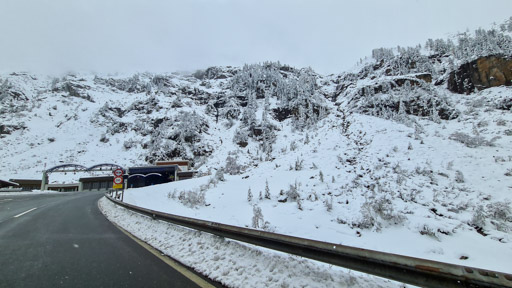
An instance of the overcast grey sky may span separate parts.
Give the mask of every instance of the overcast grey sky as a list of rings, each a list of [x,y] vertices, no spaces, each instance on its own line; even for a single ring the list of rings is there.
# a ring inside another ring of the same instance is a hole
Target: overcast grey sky
[[[512,0],[355,0],[351,1],[321,0],[302,1],[282,0],[185,0],[181,1],[159,0],[0,0],[0,71],[30,71],[40,73],[62,73],[68,71],[117,72],[151,71],[156,72],[190,71],[216,65],[239,65],[272,60],[298,67],[311,66],[315,71],[324,74],[341,72],[353,66],[359,59],[371,55],[372,48],[423,45],[428,38],[445,38],[449,35],[480,27],[489,28],[493,22],[500,23],[512,15]]]

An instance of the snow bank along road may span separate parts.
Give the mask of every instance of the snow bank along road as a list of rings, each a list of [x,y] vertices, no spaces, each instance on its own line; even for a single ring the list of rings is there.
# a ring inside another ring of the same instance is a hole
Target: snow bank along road
[[[98,210],[97,201],[104,193],[63,193],[61,194],[0,196],[0,287],[199,287],[195,283],[173,269],[127,236],[110,223]]]

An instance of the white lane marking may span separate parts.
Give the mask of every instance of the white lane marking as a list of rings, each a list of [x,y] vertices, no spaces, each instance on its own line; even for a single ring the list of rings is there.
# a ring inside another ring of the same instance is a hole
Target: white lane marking
[[[37,209],[37,207],[33,208],[17,215],[13,217],[15,218],[19,217],[32,211]]]
[[[12,201],[11,200],[13,199],[4,199],[0,200],[0,202]]]

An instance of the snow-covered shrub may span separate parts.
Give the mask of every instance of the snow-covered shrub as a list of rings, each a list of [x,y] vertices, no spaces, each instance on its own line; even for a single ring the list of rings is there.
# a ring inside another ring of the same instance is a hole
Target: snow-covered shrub
[[[276,231],[275,230],[275,226],[274,228],[269,222],[264,220],[264,215],[263,217],[262,211],[260,207],[254,204],[253,208],[252,227],[256,229],[261,229],[265,231],[272,232]]]
[[[452,170],[453,169],[454,161],[452,160],[453,161],[449,161],[447,164],[447,165],[446,169],[448,170]]]
[[[496,118],[496,125],[499,126],[506,126],[507,124],[507,120],[506,120],[502,118],[498,118],[497,120]]]
[[[463,173],[459,170],[457,170],[456,173],[455,178],[455,182],[460,183],[464,183],[465,181],[465,179]]]
[[[418,227],[419,233],[422,235],[426,235],[434,238],[439,241],[441,234],[447,235],[451,235],[454,231],[450,227],[441,223],[425,223],[419,226]]]
[[[388,195],[384,194],[379,196],[375,200],[368,203],[379,216],[384,220],[392,222],[394,224],[398,224],[402,222],[405,218],[404,216],[396,212],[395,212],[392,201]]]
[[[297,205],[297,208],[302,211],[303,209],[302,205],[302,201],[300,197],[299,198],[298,197],[296,201]]]
[[[296,142],[295,141],[295,140],[291,142],[290,145],[290,151],[295,151],[298,147]]]
[[[333,206],[333,202],[332,195],[330,198],[326,198],[324,201],[324,204],[328,212],[332,211]]]
[[[394,224],[400,224],[406,219],[405,216],[395,211],[393,204],[389,196],[390,195],[382,194],[375,197],[367,198],[365,202],[361,206],[360,210],[361,214],[361,218],[356,222],[352,223],[352,225],[361,228],[370,228],[374,227],[379,230],[385,223]]]
[[[474,148],[482,146],[495,146],[494,142],[500,137],[495,137],[490,140],[486,140],[483,136],[478,135],[474,136],[469,135],[463,132],[453,132],[449,137],[449,139],[459,142],[465,145],[470,148]]]
[[[226,163],[224,168],[225,172],[226,173],[232,175],[238,175],[244,172],[245,168],[245,167],[239,164],[238,165],[237,159],[239,159],[235,156],[228,155],[226,159]]]
[[[288,200],[293,201],[298,201],[298,200],[300,197],[299,190],[299,186],[297,182],[296,181],[293,185],[291,184],[289,185],[289,189],[285,191],[281,190],[281,191],[280,195],[285,197],[282,197],[281,202],[287,202]]]
[[[511,109],[512,111],[512,97],[507,97],[509,98],[500,99],[502,100],[497,101],[496,105],[495,105],[497,109],[506,110],[510,111]]]
[[[488,223],[492,225],[499,231],[508,232],[512,231],[512,210],[510,201],[506,200],[507,201],[501,201],[495,202],[485,205],[479,205],[475,208],[470,224],[481,229],[487,227]]]
[[[485,227],[486,217],[483,205],[478,205],[475,209],[473,213],[472,219],[470,221],[471,224],[477,227]]]
[[[109,140],[106,135],[106,133],[102,133],[100,138],[99,141],[103,143],[108,143],[109,141]]]
[[[124,141],[123,146],[125,150],[128,150],[134,147],[137,143],[137,142],[131,139],[130,139],[126,141]]]
[[[186,206],[191,208],[195,208],[199,206],[205,206],[206,204],[205,195],[205,191],[202,191],[197,189],[195,190],[181,191],[178,198],[182,204]]]
[[[294,169],[297,171],[298,171],[302,170],[303,166],[303,164],[304,160],[301,159],[297,157],[297,158],[294,165]]]
[[[249,137],[249,131],[248,129],[244,129],[239,127],[235,132],[233,139],[233,142],[237,144],[241,147],[245,147],[248,145]]]
[[[113,87],[121,91],[132,93],[151,92],[151,86],[149,81],[145,81],[141,79],[143,75],[136,74],[131,77],[124,79],[116,79],[110,78],[106,79],[96,76],[93,81],[97,84],[101,84],[107,86]]]
[[[215,174],[215,179],[218,181],[225,181],[224,172],[224,168],[220,167],[222,168],[217,169],[216,173]]]
[[[492,203],[486,205],[486,211],[488,216],[491,221],[491,223],[495,226],[498,231],[508,232],[512,230],[512,210],[510,201],[500,201]]]
[[[261,208],[256,205],[254,205],[253,208],[252,227],[257,229],[263,227],[264,223],[264,220]]]
[[[206,120],[201,116],[194,111],[193,113],[187,112],[182,112],[174,118],[174,125],[170,126],[171,130],[169,134],[169,138],[177,142],[193,144],[199,142],[201,139],[201,134],[208,130],[209,126]]]
[[[358,92],[360,94],[351,96],[353,100],[350,106],[354,111],[387,119],[397,119],[402,118],[407,115],[412,115],[424,117],[428,117],[435,122],[440,122],[436,119],[452,120],[458,117],[459,112],[453,108],[453,104],[448,99],[445,94],[431,84],[424,83],[414,79],[410,79],[400,86],[394,83],[399,80],[390,83],[386,82],[366,87]]]

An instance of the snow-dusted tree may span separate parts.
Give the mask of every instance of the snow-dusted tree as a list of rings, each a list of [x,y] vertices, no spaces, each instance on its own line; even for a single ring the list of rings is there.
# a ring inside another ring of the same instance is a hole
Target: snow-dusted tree
[[[271,199],[269,186],[268,184],[268,180],[266,180],[265,185],[265,193],[264,197],[267,199]]]
[[[10,95],[9,91],[12,87],[12,86],[8,80],[9,79],[4,79],[4,80],[0,86],[0,101],[1,101],[6,98]]]
[[[237,157],[235,156],[228,155],[226,159],[225,170],[225,172],[231,175],[237,175],[242,173],[244,169],[244,167],[237,162]]]
[[[265,225],[263,216],[261,208],[256,205],[254,205],[253,208],[253,214],[252,223],[252,227],[257,229],[259,228],[263,228],[264,224]]]
[[[389,48],[379,48],[377,49],[373,49],[372,52],[372,56],[377,62],[381,62],[383,60],[387,61],[388,60],[395,56],[394,55],[393,50]]]
[[[256,100],[255,94],[252,92],[247,92],[247,96],[248,102],[242,114],[241,121],[241,125],[244,127],[248,127],[252,128],[256,126],[257,121],[256,114],[258,107]]]
[[[316,82],[317,76],[310,67],[299,71],[278,63],[266,62],[262,64],[245,65],[242,70],[233,77],[230,82],[232,92],[236,95],[243,95],[247,102],[248,109],[245,110],[242,118],[244,125],[249,125],[252,118],[252,96],[256,99],[261,98],[265,98],[263,121],[269,116],[269,97],[276,97],[279,101],[279,107],[277,108],[280,112],[279,121],[282,121],[290,117],[294,117],[294,124],[301,129],[308,125],[316,123],[319,118],[324,117],[327,113],[326,105],[322,101],[317,92],[318,88]]]
[[[240,114],[240,108],[236,99],[233,95],[227,94],[223,92],[216,94],[212,95],[211,99],[208,102],[206,106],[205,112],[211,116],[215,117],[217,124],[220,119],[225,119],[229,120],[238,119]]]
[[[253,200],[253,195],[251,189],[252,188],[249,188],[247,194],[247,200],[248,202],[252,202]]]
[[[152,131],[150,140],[148,144],[148,155],[146,161],[151,162],[161,160],[166,160],[176,158],[186,158],[190,159],[201,156],[207,156],[211,152],[208,148],[201,144],[202,134],[208,130],[209,126],[204,117],[195,112],[181,112],[177,114],[171,119],[164,120]]]

